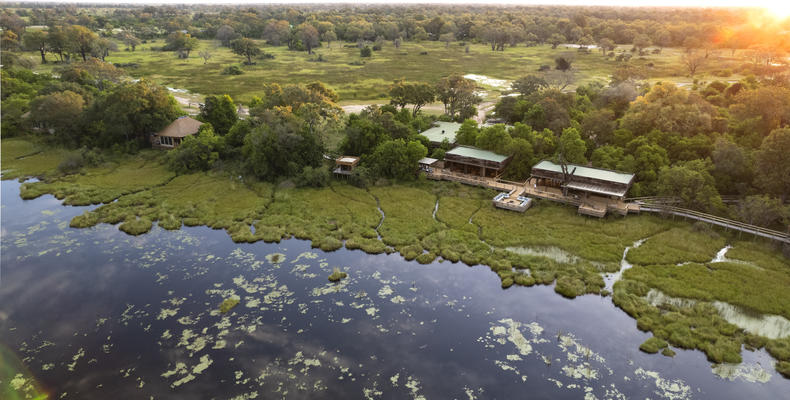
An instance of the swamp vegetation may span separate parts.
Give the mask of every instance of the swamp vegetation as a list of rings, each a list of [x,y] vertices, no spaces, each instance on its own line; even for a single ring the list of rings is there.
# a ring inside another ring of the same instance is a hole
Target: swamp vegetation
[[[418,181],[363,189],[338,181],[324,188],[295,188],[285,183],[276,184],[242,179],[215,172],[174,176],[169,170],[161,153],[149,151],[117,157],[77,174],[62,175],[54,171],[66,153],[20,139],[2,140],[4,179],[37,176],[41,179],[22,184],[19,194],[27,200],[49,193],[69,205],[99,205],[70,221],[73,228],[87,228],[100,224],[118,224],[118,229],[134,236],[148,232],[154,224],[171,231],[184,226],[205,226],[226,231],[235,242],[278,242],[292,237],[310,240],[313,246],[329,252],[341,248],[360,249],[368,253],[400,253],[405,259],[427,264],[435,260],[487,266],[500,278],[503,289],[513,286],[554,285],[555,292],[570,298],[586,294],[606,294],[604,276],[619,271],[623,251],[637,240],[646,239],[645,243],[626,254],[632,265],[613,286],[613,302],[636,320],[639,329],[652,332],[654,336],[639,348],[649,353],[675,354],[670,347],[702,350],[713,363],[740,363],[742,346],[748,349],[764,348],[777,360],[776,369],[787,377],[790,372],[790,338],[768,338],[747,332],[723,318],[712,302],[724,302],[751,312],[790,318],[790,300],[786,289],[790,284],[788,261],[769,243],[757,242],[699,225],[652,216],[609,217],[600,221],[578,216],[573,209],[541,201],[524,215],[491,208],[492,191],[451,183]],[[575,257],[559,261],[545,256],[507,251],[508,247],[540,248],[557,247]],[[645,298],[651,289],[694,301],[684,305],[652,304]],[[712,262],[725,243],[731,246],[723,262]],[[233,308],[224,302],[221,308]]]

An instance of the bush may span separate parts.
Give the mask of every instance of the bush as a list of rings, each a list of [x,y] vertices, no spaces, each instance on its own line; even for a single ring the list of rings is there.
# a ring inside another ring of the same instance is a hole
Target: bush
[[[222,70],[221,74],[224,75],[239,75],[243,74],[243,71],[237,66],[233,65],[227,67]]]
[[[301,187],[309,186],[310,187],[324,187],[328,185],[330,181],[330,172],[325,168],[320,167],[316,168],[309,166],[305,166],[300,174],[295,177],[294,180],[296,186]]]
[[[368,46],[366,46],[360,49],[360,56],[363,57],[371,57],[372,55],[372,51],[370,47]]]
[[[57,167],[58,171],[63,174],[72,174],[78,172],[82,168],[85,163],[82,153],[78,152],[70,152],[64,159]]]
[[[373,178],[372,173],[368,167],[359,166],[352,171],[348,178],[348,182],[352,185],[361,188],[367,188],[370,184]]]

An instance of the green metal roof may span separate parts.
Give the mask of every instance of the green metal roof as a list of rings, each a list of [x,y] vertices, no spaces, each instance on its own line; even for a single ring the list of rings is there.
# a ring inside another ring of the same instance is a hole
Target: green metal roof
[[[458,146],[445,153],[461,156],[473,158],[480,159],[488,161],[497,162],[502,162],[506,160],[508,156],[501,155],[493,152],[473,147],[467,146]]]
[[[569,174],[575,169],[573,176],[588,178],[611,182],[614,182],[627,185],[632,181],[634,174],[622,173],[609,170],[588,167],[571,164],[567,164]],[[533,166],[533,169],[540,169],[560,173],[562,173],[561,166],[550,161],[544,160]]]
[[[435,126],[421,133],[424,136],[428,138],[430,142],[440,143],[446,138],[450,144],[455,142],[456,133],[462,125],[460,123],[439,121],[434,123]]]

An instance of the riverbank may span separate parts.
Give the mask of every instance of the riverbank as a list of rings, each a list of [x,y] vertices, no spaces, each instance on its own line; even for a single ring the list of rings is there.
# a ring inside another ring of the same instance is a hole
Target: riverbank
[[[98,167],[84,169],[78,174],[58,176],[56,168],[66,153],[60,150],[37,148],[31,143],[16,139],[2,141],[4,179],[38,175],[42,181],[24,183],[20,189],[23,199],[52,194],[68,205],[102,204],[71,220],[70,226],[83,229],[101,224],[117,224],[119,229],[134,236],[148,232],[155,225],[172,230],[187,226],[205,226],[226,231],[235,242],[277,242],[290,237],[310,240],[313,246],[329,252],[343,247],[371,253],[400,253],[405,259],[427,264],[436,260],[487,266],[498,275],[502,286],[553,285],[556,293],[571,298],[585,294],[606,294],[604,276],[621,271],[624,251],[638,240],[647,239],[642,245],[627,254],[627,260],[633,264],[614,285],[614,302],[636,319],[639,329],[648,330],[676,347],[700,349],[714,362],[740,362],[740,347],[765,348],[778,359],[777,370],[786,374],[790,353],[790,339],[770,339],[747,333],[722,318],[704,305],[717,300],[757,312],[790,318],[789,302],[790,270],[787,260],[767,244],[738,241],[732,236],[705,227],[651,216],[610,217],[600,221],[578,216],[574,209],[540,201],[524,215],[491,207],[492,191],[446,182],[417,182],[361,189],[338,181],[328,188],[298,188],[213,174],[173,175],[162,162],[161,152],[144,151],[135,156],[119,156]],[[651,304],[644,299],[650,289],[661,290],[671,295],[701,300],[694,308]],[[566,258],[505,250],[512,247],[531,249],[557,248],[575,257]],[[733,247],[726,256],[754,266],[712,261],[721,247],[728,243]]]

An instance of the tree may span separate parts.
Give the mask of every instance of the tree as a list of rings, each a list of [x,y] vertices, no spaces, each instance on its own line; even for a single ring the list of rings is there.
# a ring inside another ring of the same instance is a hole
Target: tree
[[[120,40],[133,52],[136,50],[136,46],[140,45],[141,41],[134,35],[131,32],[125,31],[119,35]]]
[[[217,31],[215,38],[220,41],[221,45],[225,47],[230,47],[232,41],[239,37],[238,35],[232,27],[228,25],[222,25]]]
[[[444,33],[439,36],[439,40],[445,43],[445,48],[449,48],[450,43],[454,40],[455,40],[455,35],[452,33]]]
[[[603,108],[594,110],[586,114],[582,120],[579,130],[582,137],[593,142],[599,146],[610,143],[613,138],[613,133],[616,126],[614,112],[609,109]]]
[[[253,64],[252,62],[252,58],[257,56],[261,53],[261,49],[258,46],[255,41],[247,38],[241,38],[231,42],[231,48],[233,53],[239,55],[243,56],[247,58],[246,64],[249,65]]]
[[[582,140],[578,131],[574,128],[567,128],[563,130],[561,137],[560,135],[558,150],[563,156],[564,160],[570,163],[581,164],[586,164],[587,160],[585,154],[587,150],[586,143]]]
[[[501,154],[505,154],[512,141],[511,137],[506,130],[504,124],[497,124],[489,127],[482,128],[478,134],[475,146]]]
[[[614,42],[610,39],[605,37],[598,42],[598,46],[601,51],[603,55],[606,55],[608,51],[612,51],[616,47]]]
[[[208,60],[212,57],[212,53],[208,50],[202,50],[199,52],[199,56],[204,59],[204,65],[207,64]]]
[[[456,133],[456,142],[460,145],[464,145],[475,146],[476,144],[479,131],[476,121],[469,119],[464,121],[459,129]]]
[[[199,119],[204,122],[210,123],[218,135],[222,136],[226,135],[233,125],[238,121],[238,117],[235,104],[229,95],[221,96],[207,96],[204,101],[200,106],[200,110]]]
[[[26,50],[35,51],[39,51],[41,58],[41,63],[46,65],[47,61],[45,56],[49,49],[49,37],[46,31],[40,30],[38,31],[26,32],[23,37],[23,45]]]
[[[790,155],[790,128],[781,128],[774,130],[764,139],[760,148],[756,154],[756,160],[758,175],[757,182],[766,192],[780,197],[781,201],[785,202],[790,194],[790,162],[788,162],[788,155]]]
[[[107,55],[108,56],[111,51],[117,51],[118,49],[117,44],[113,41],[109,39],[105,38],[100,38],[96,40],[95,39],[91,55],[104,61]]]
[[[506,178],[522,181],[528,177],[532,166],[536,163],[532,146],[528,140],[521,138],[515,138],[510,143],[505,150],[504,154],[512,155],[511,161],[509,162],[505,172]]]
[[[365,46],[362,48],[360,48],[360,56],[363,57],[371,57],[372,55],[372,50],[369,46]]]
[[[55,135],[61,142],[73,145],[76,141],[75,135],[78,130],[78,122],[83,110],[85,103],[83,97],[76,93],[68,90],[61,92],[57,92],[47,95],[39,96],[31,102],[31,116],[34,122],[40,126],[48,129],[52,129]]]
[[[680,206],[710,212],[720,211],[724,206],[715,187],[714,179],[710,173],[712,166],[708,160],[699,159],[661,168],[658,179],[658,193],[661,195],[677,197],[682,201]]]
[[[754,195],[745,197],[738,205],[737,210],[738,216],[745,222],[755,225],[766,227],[770,227],[778,222],[782,222],[790,217],[790,209],[784,206],[780,200],[766,195]]]
[[[538,92],[547,87],[548,84],[544,78],[534,75],[528,75],[518,79],[512,83],[511,87],[522,96],[526,97]]]
[[[453,118],[460,114],[463,114],[464,109],[472,108],[481,101],[480,97],[475,93],[476,85],[474,81],[467,79],[460,75],[455,74],[441,79],[436,86],[436,93],[437,97],[444,105],[444,110],[446,114]]]
[[[415,179],[418,167],[418,161],[426,156],[428,151],[426,147],[418,141],[413,140],[407,142],[403,139],[395,139],[386,141],[377,146],[371,158],[375,172],[379,176],[402,180]]]
[[[563,43],[567,40],[566,39],[563,35],[554,33],[550,36],[547,41],[549,43],[552,45],[552,49],[556,49],[559,44]]]
[[[299,37],[301,41],[303,46],[308,50],[308,54],[312,54],[312,49],[316,47],[320,44],[319,38],[319,34],[317,30],[313,25],[307,23],[303,23],[298,29],[299,33]]]
[[[703,66],[707,63],[707,57],[700,52],[694,51],[687,51],[681,58],[682,63],[684,64],[689,72],[689,76],[693,77],[698,69]]]
[[[284,20],[271,20],[266,25],[263,32],[263,38],[270,44],[274,46],[278,46],[289,40],[291,28],[289,22]]]
[[[416,116],[419,111],[424,105],[433,101],[435,97],[434,88],[429,84],[422,82],[414,82],[410,83],[399,80],[392,85],[389,92],[391,99],[390,104],[403,108],[408,104],[413,104],[412,117]]]
[[[737,193],[745,193],[750,189],[753,178],[754,163],[748,152],[742,147],[727,138],[721,137],[715,141],[711,155],[711,157],[714,167],[712,173],[715,179],[717,188],[720,193],[728,194]]]
[[[179,174],[184,174],[193,173],[196,171],[205,171],[211,169],[219,157],[224,145],[223,139],[215,134],[214,130],[210,124],[204,124],[199,129],[197,134],[185,137],[180,146],[168,153],[168,161],[172,169]]]
[[[83,61],[87,61],[87,58],[94,46],[94,42],[98,39],[97,35],[89,29],[83,26],[77,25],[72,25],[67,31],[67,39],[70,44],[82,57]]]
[[[646,35],[642,34],[636,36],[633,40],[633,45],[641,55],[644,50],[644,49],[650,46],[651,42],[650,38]]]
[[[198,40],[190,35],[177,30],[168,35],[166,39],[166,44],[162,49],[166,51],[174,51],[178,53],[179,58],[188,58],[190,52],[198,46],[199,42]]]
[[[326,42],[327,43],[327,47],[331,47],[331,42],[332,42],[337,40],[337,36],[334,30],[328,30],[321,35],[322,40]]]
[[[638,135],[648,133],[655,129],[664,132],[672,132],[691,137],[700,133],[711,132],[713,128],[712,121],[716,112],[715,108],[695,94],[679,88],[670,83],[655,84],[649,92],[633,101],[621,120],[620,126]]]
[[[82,139],[90,144],[102,147],[109,147],[115,144],[125,144],[136,140],[139,145],[146,144],[150,134],[159,131],[181,114],[176,101],[165,88],[145,79],[139,81],[120,84],[96,99],[90,106],[86,112],[86,134]]]

